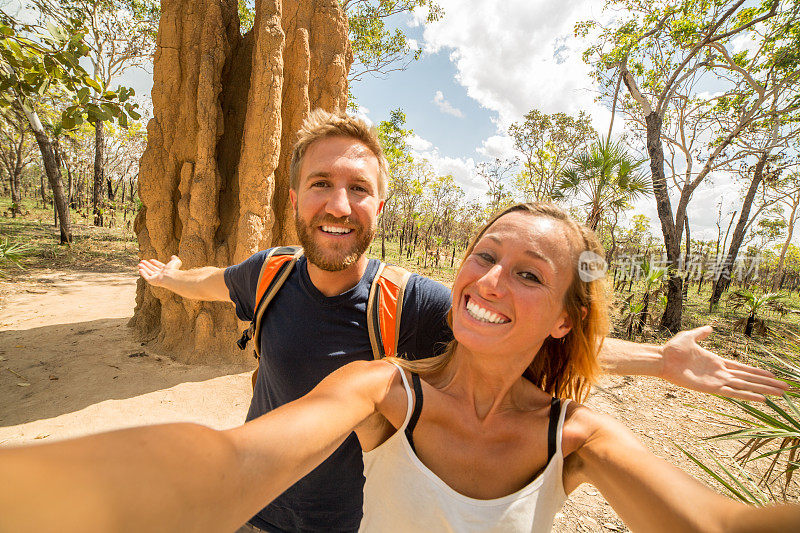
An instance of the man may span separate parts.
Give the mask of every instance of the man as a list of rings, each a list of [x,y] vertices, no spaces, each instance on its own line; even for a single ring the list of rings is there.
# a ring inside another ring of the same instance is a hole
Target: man
[[[379,263],[364,256],[373,237],[386,192],[387,164],[373,129],[359,119],[319,110],[313,111],[299,132],[290,167],[290,200],[294,210],[297,233],[305,252],[271,304],[262,324],[259,371],[247,420],[255,418],[308,392],[329,373],[350,361],[373,359],[367,328],[366,305],[369,288]],[[747,399],[763,399],[762,394],[779,394],[781,383],[773,380],[768,372],[723,360],[695,343],[709,334],[710,327],[679,334],[662,347],[636,344],[609,339],[603,355],[603,367],[614,373],[657,375],[685,387]],[[330,458],[251,519],[252,525],[266,531],[357,531],[361,516],[363,478],[360,448],[352,434]],[[139,272],[148,282],[192,299],[232,301],[241,320],[253,319],[257,278],[267,252],[261,251],[240,264],[224,269],[209,266],[182,272],[177,256],[165,265],[155,260],[140,262]],[[397,352],[412,358],[432,356],[452,338],[445,317],[450,304],[449,290],[427,278],[413,275],[406,289]]]

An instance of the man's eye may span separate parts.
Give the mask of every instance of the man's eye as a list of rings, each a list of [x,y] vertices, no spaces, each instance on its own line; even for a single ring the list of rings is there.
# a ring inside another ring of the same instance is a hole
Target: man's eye
[[[353,191],[361,193],[367,193],[369,192],[365,187],[361,186],[353,186],[352,189]]]
[[[318,182],[314,182],[309,186],[312,188],[316,188],[327,187],[328,185],[328,183],[324,181],[316,181]]]

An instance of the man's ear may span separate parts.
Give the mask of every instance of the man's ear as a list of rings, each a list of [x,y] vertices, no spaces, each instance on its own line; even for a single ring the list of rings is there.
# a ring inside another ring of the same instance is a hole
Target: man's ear
[[[295,190],[291,188],[290,187],[289,194],[289,198],[292,205],[294,211],[297,212],[297,194]]]

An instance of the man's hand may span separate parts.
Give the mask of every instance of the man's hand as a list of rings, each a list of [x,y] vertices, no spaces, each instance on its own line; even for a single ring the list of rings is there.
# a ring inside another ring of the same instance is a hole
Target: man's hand
[[[204,267],[187,270],[181,270],[182,263],[179,257],[173,255],[166,264],[154,259],[140,261],[138,271],[141,277],[151,285],[169,290],[185,298],[206,301],[231,301],[228,289],[224,280],[224,269],[216,267]]]
[[[723,358],[710,351],[699,346],[698,341],[704,339],[713,331],[710,325],[694,329],[680,332],[669,340],[660,348],[662,366],[658,376],[681,387],[743,400],[764,401],[764,395],[780,395],[788,389],[788,385],[776,379],[771,372]]]
[[[139,275],[150,284],[154,286],[167,288],[169,274],[173,271],[180,270],[182,263],[178,256],[172,255],[169,262],[165,264],[155,259],[141,261],[138,266]]]

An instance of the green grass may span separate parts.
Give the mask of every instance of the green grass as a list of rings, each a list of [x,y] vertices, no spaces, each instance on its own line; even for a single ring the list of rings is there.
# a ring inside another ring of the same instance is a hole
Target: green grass
[[[94,227],[86,214],[71,210],[70,214],[73,231],[73,242],[71,246],[59,245],[59,232],[53,223],[53,213],[50,207],[43,209],[34,199],[24,198],[22,204],[24,215],[13,218],[6,215],[11,203],[9,198],[0,198],[0,213],[4,214],[0,220],[0,239],[26,244],[28,249],[17,265],[9,262],[0,266],[6,277],[13,277],[29,270],[53,268],[68,270],[113,272],[124,271],[132,271],[138,260],[137,244],[135,235],[122,220],[122,213],[116,214],[117,226],[109,228]],[[133,217],[129,213],[128,220]]]
[[[757,360],[767,357],[769,353],[778,353],[798,356],[798,346],[793,336],[800,334],[800,314],[793,312],[781,318],[777,313],[762,311],[758,316],[764,320],[771,331],[766,335],[755,335],[751,338],[746,337],[741,330],[734,327],[735,323],[747,315],[744,309],[737,310],[727,301],[734,287],[723,295],[719,305],[712,313],[707,308],[713,284],[704,281],[699,295],[696,282],[690,285],[683,309],[682,320],[682,329],[691,329],[708,324],[712,325],[715,331],[706,342],[712,350],[728,358]],[[645,333],[637,340],[648,342],[662,342],[666,338],[657,331],[657,324],[663,311],[663,307],[657,298],[651,298],[650,305],[655,325],[646,329]],[[618,325],[621,321],[620,309],[625,299],[634,294],[634,301],[640,301],[643,295],[644,283],[639,282],[633,284],[632,291],[622,290],[615,293],[615,310],[612,314],[612,322]],[[790,306],[800,310],[800,296],[796,292],[787,296],[784,301]],[[617,330],[618,336],[623,336],[625,331]]]
[[[418,246],[411,258],[407,257],[405,247],[401,258],[399,254],[399,241],[386,239],[386,256],[385,261],[402,267],[440,282],[451,287],[463,255],[463,250],[456,250],[455,259],[451,268],[452,247],[443,245],[440,249],[441,256],[438,268],[432,264],[431,258],[424,262],[422,255],[422,247]],[[381,259],[381,239],[379,234],[369,248],[367,254],[370,257]]]

